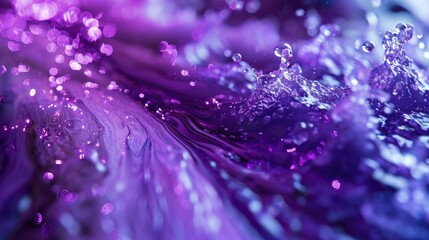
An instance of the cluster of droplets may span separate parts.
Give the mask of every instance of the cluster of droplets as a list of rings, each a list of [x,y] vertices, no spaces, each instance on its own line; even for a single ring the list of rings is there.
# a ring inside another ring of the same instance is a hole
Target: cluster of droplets
[[[280,69],[267,74],[262,74],[258,72],[255,74],[257,81],[255,89],[247,100],[239,107],[238,113],[238,122],[243,123],[246,121],[250,123],[258,123],[260,118],[263,124],[267,124],[276,119],[281,119],[285,116],[286,110],[299,109],[306,107],[315,107],[319,109],[328,109],[338,100],[348,92],[343,89],[335,89],[329,88],[314,80],[310,80],[302,76],[302,70],[300,65],[296,63],[292,65],[293,55],[292,47],[287,43],[281,43],[274,48],[274,55],[280,58]]]
[[[176,58],[178,54],[178,52],[175,45],[174,44],[170,44],[166,41],[161,41],[160,44],[160,51],[162,55],[162,57],[169,60],[172,65],[175,65],[176,61]]]
[[[241,11],[245,8],[248,13],[255,13],[260,9],[261,5],[261,4],[260,0],[250,0],[246,1],[238,0],[225,0],[225,1],[228,6],[230,10],[235,11]]]
[[[413,37],[413,31],[414,27],[410,24],[399,23],[396,27],[396,32],[387,31],[384,36],[382,44],[385,51],[384,61],[388,64],[392,66],[397,66],[395,67],[403,66],[407,67],[411,65],[412,61],[406,54],[404,49],[404,45]]]
[[[60,92],[64,90],[62,85],[69,77],[67,73],[67,68],[76,71],[82,71],[89,78],[94,77],[93,68],[89,66],[92,63],[100,60],[103,55],[110,56],[113,52],[113,46],[104,41],[100,41],[103,37],[107,39],[115,36],[117,29],[114,24],[101,22],[101,14],[94,17],[90,12],[83,12],[77,7],[73,6],[66,8],[62,5],[58,5],[54,3],[39,3],[32,4],[33,8],[41,8],[31,13],[27,11],[29,5],[22,2],[16,2],[16,12],[6,12],[0,15],[1,25],[0,32],[0,36],[8,41],[7,44],[9,51],[14,52],[22,51],[27,53],[27,48],[32,45],[45,45],[47,51],[53,58],[46,58],[47,64],[54,64],[48,68],[50,87]],[[12,74],[17,75],[20,73],[31,71],[29,67],[26,68],[18,67],[15,72],[12,67]],[[30,96],[34,96],[37,91],[33,88],[30,92]],[[99,71],[100,75],[105,73],[104,67],[100,67]],[[30,80],[25,79],[24,85],[30,86]],[[3,66],[3,74],[8,70]],[[75,26],[80,28],[69,28]]]
[[[390,96],[389,102],[382,104],[377,102],[376,110],[384,109],[384,113],[391,113],[394,105],[395,112],[422,111],[428,111],[427,103],[429,100],[429,86],[426,74],[424,70],[420,69],[406,53],[405,48],[405,44],[412,39],[414,27],[410,24],[399,23],[396,27],[396,31],[393,32],[387,31],[384,36],[383,41],[383,47],[385,52],[384,57],[384,63],[381,65],[372,69],[369,81],[370,87],[374,89],[380,89]]]
[[[216,65],[212,64],[208,64],[207,68],[198,72],[202,77],[208,81],[216,82],[221,86],[227,88],[232,92],[239,93],[246,95],[254,90],[255,86],[257,73],[255,71],[245,60],[244,62],[240,53],[234,53],[231,58],[234,64]],[[217,103],[214,104],[217,105]]]
[[[274,52],[275,56],[281,58],[280,69],[281,70],[287,70],[291,64],[293,58],[293,54],[292,47],[287,43],[282,43],[275,47]]]

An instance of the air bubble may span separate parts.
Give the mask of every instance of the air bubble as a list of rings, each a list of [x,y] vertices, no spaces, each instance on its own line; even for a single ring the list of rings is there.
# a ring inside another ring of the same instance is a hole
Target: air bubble
[[[242,57],[240,53],[234,53],[232,57],[233,61],[239,63],[242,59]]]
[[[362,45],[362,50],[365,52],[373,52],[375,49],[375,44],[371,41],[365,41]]]

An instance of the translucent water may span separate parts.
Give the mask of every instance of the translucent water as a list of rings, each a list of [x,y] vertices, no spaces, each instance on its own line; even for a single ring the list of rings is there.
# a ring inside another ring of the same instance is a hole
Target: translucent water
[[[308,37],[300,39],[282,35],[271,27],[284,21],[263,20],[264,8],[277,9],[277,2],[269,6],[260,1],[224,1],[222,9],[209,5],[190,4],[186,1],[162,1],[139,3],[131,1],[84,4],[77,1],[16,1],[13,7],[8,5],[0,14],[0,132],[0,239],[348,239],[429,239],[428,198],[427,182],[428,176],[429,123],[427,63],[421,60],[422,49],[416,50],[413,36],[417,28],[407,23],[394,24],[380,39],[370,38],[373,26],[363,27],[361,33],[349,33],[350,25],[341,22],[321,25],[321,19],[330,18],[312,9],[303,10],[300,5],[290,14],[298,18],[290,20],[306,27],[303,32]],[[373,0],[370,5],[378,10],[384,4]],[[294,25],[289,21],[284,31],[289,31]],[[152,14],[160,12],[155,21]],[[301,35],[298,27],[293,32]]]

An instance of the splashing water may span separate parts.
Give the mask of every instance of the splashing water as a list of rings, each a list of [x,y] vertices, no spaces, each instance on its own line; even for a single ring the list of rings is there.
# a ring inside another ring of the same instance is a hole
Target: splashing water
[[[326,10],[324,5],[306,9],[298,3],[286,4],[277,0],[263,6],[262,0],[224,1],[220,7],[213,2],[164,1],[137,2],[132,1],[93,3],[77,1],[15,1],[2,5],[0,16],[0,132],[0,239],[211,239],[221,237],[230,239],[429,239],[428,201],[429,151],[428,65],[424,58],[426,24],[416,21],[414,25],[402,22],[378,39],[373,33],[385,28],[374,24],[390,13],[385,13],[384,3],[374,1],[365,7],[364,21],[338,15],[345,6],[336,2]],[[352,31],[359,23],[363,31],[358,33]],[[287,9],[278,16],[276,9]]]

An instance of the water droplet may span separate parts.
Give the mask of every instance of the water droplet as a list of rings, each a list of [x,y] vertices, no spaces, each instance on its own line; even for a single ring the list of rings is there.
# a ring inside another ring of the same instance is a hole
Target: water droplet
[[[70,42],[70,38],[69,37],[64,35],[60,35],[59,37],[58,35],[57,41],[57,45],[61,47],[65,47],[67,44],[68,46]]]
[[[49,181],[53,179],[54,178],[54,174],[50,172],[45,172],[43,176],[44,180]]]
[[[103,205],[100,211],[102,214],[107,215],[111,213],[113,211],[114,207],[112,203],[107,203]]]
[[[102,35],[102,34],[101,30],[97,27],[90,27],[87,32],[88,36],[88,40],[93,42],[99,39]]]
[[[7,68],[3,65],[1,65],[1,74],[5,74],[7,72]]]
[[[33,219],[34,223],[38,225],[42,223],[43,219],[42,213],[41,215],[39,212],[37,212],[34,217]]]
[[[396,29],[399,33],[398,34],[398,39],[400,43],[404,43],[410,40],[413,36],[414,31],[414,27],[410,24],[399,23],[398,25],[397,23]]]
[[[337,180],[333,180],[331,184],[331,185],[335,190],[339,190],[341,187],[341,183]]]
[[[240,53],[234,53],[232,57],[233,61],[239,63],[242,59],[242,57]]]
[[[181,71],[181,75],[186,77],[187,76],[189,75],[189,71],[184,69],[182,70]]]
[[[21,73],[28,72],[30,71],[30,67],[26,65],[22,64],[20,64],[17,69],[19,73],[20,72]]]
[[[32,33],[28,31],[24,31],[23,33],[22,31],[21,37],[21,41],[25,44],[29,44],[33,42],[33,35]]]
[[[75,60],[71,60],[69,63],[70,68],[73,70],[78,71],[82,69],[82,66]]]
[[[42,21],[48,20],[52,18],[56,15],[58,11],[58,7],[56,3],[49,1],[45,1],[47,2],[33,3],[32,2],[31,9],[31,15],[35,20]]]
[[[276,56],[281,58],[281,62],[280,67],[281,70],[286,70],[289,66],[292,60],[293,56],[293,52],[291,46],[287,43],[282,43],[275,47],[274,52],[274,53]]]
[[[234,1],[229,4],[230,9],[236,11],[240,11],[242,10],[244,5],[242,1],[236,0],[238,1]]]
[[[396,26],[396,30],[399,32],[400,32],[406,29],[407,28],[406,24],[402,23],[398,23]]]
[[[246,9],[248,11],[246,12],[253,13],[257,12],[260,8],[261,4],[259,0],[253,0],[249,1],[246,5]]]
[[[99,26],[99,21],[97,19],[93,18],[90,18],[85,21],[85,26],[88,28],[94,27],[98,28]]]
[[[19,51],[20,49],[20,45],[17,43],[12,41],[8,41],[8,49],[13,52]]]
[[[293,64],[290,68],[290,71],[295,74],[298,75],[302,74],[302,70],[301,66],[297,64]]]
[[[305,15],[305,10],[303,9],[298,9],[295,11],[295,15],[299,17],[301,17]]]
[[[78,21],[80,12],[80,9],[75,7],[70,7],[65,13],[64,11],[63,17],[64,21],[68,23],[76,23]]]
[[[375,44],[371,41],[365,41],[362,45],[362,50],[365,52],[373,52],[375,49]]]
[[[58,63],[63,63],[64,61],[64,56],[60,54],[61,55],[57,55],[55,58],[55,62]]]
[[[100,52],[106,55],[106,56],[110,56],[113,52],[113,47],[109,44],[103,44],[105,43],[101,44],[100,48]]]
[[[49,53],[54,53],[57,49],[57,45],[54,43],[51,43],[47,44],[46,48]]]
[[[325,25],[321,25],[320,28],[320,34],[321,34],[326,37],[330,37],[333,36],[335,37],[339,33],[341,29],[340,28],[337,24],[327,24]]]
[[[373,7],[377,8],[381,6],[381,0],[372,0],[371,2],[373,6]]]
[[[231,54],[231,50],[227,49],[225,50],[224,51],[224,56],[226,57],[230,57],[232,53]]]
[[[419,40],[420,39],[423,37],[423,30],[420,28],[418,28],[414,31],[416,31],[416,36]]]
[[[107,38],[111,38],[116,35],[117,29],[116,25],[112,24],[108,24],[103,27],[103,35]]]
[[[284,54],[288,54],[289,51],[292,55],[292,47],[287,43],[282,43],[278,45],[277,45],[274,50],[274,52],[276,56],[281,58],[284,57]],[[284,50],[287,50],[285,53]]]
[[[31,96],[35,96],[36,92],[36,90],[35,89],[31,89],[29,92],[30,97]]]
[[[49,73],[50,75],[54,76],[58,74],[58,69],[56,68],[50,68]]]

